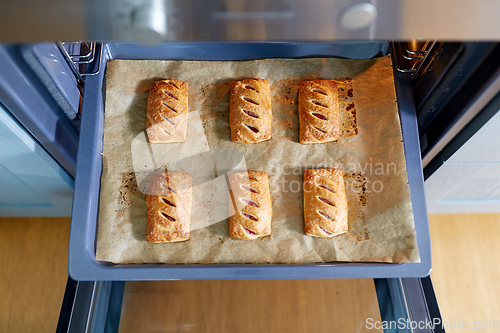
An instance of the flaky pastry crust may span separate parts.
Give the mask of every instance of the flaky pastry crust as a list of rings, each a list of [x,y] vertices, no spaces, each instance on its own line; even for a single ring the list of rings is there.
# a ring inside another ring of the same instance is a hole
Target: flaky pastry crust
[[[272,205],[270,195],[268,177],[267,173],[260,171],[249,171],[247,172],[229,174],[229,179],[231,195],[235,209],[235,213],[229,219],[229,233],[232,238],[246,240],[251,240],[271,234]]]
[[[264,79],[244,79],[246,80],[232,82],[230,92],[230,119],[231,137],[232,141],[236,142],[255,143],[271,139],[271,132],[272,114],[270,90],[270,85],[268,81]]]
[[[188,240],[190,236],[190,221],[192,198],[192,186],[191,177],[187,172],[173,171],[156,174],[152,176],[146,199],[148,219],[148,226],[147,241],[151,243],[155,243],[178,242]]]
[[[300,132],[299,137],[300,143],[305,144],[324,143],[338,140],[340,133],[340,116],[337,85],[334,80],[319,80],[305,81],[300,83],[298,100],[299,106],[299,114]]]
[[[304,217],[305,223],[304,230],[306,235],[318,237],[332,237],[347,232],[348,228],[348,209],[345,188],[342,171],[341,169],[318,169],[316,170],[305,170],[304,175]]]
[[[175,79],[165,79],[167,80],[156,81],[151,83],[148,99],[147,110],[147,120],[146,129],[149,142],[154,143],[161,143],[182,142],[186,141],[188,112],[188,83]]]

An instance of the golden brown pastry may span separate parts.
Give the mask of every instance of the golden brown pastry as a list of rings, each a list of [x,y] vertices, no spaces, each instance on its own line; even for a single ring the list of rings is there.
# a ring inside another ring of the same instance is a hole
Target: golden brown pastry
[[[236,142],[255,143],[271,139],[271,131],[272,115],[270,91],[270,85],[268,81],[264,79],[244,79],[246,80],[232,82],[230,92],[230,119],[231,137],[232,141]]]
[[[267,173],[260,171],[249,171],[247,172],[229,174],[229,181],[236,212],[229,219],[229,233],[232,238],[247,240],[251,240],[271,234],[272,205],[270,195],[268,179]]]
[[[156,81],[151,83],[148,99],[147,112],[147,134],[150,143],[157,143],[184,142],[186,139],[188,110],[188,83],[175,79],[165,79],[167,80]]]
[[[187,172],[173,171],[153,175],[151,181],[146,199],[148,218],[148,226],[147,241],[151,243],[155,243],[176,242],[188,240],[190,236],[190,220],[192,197],[192,188],[191,177]]]
[[[315,170],[305,170],[304,175],[304,204],[305,234],[310,236],[321,237],[332,237],[344,233],[348,230],[348,223],[347,219],[348,215],[346,195],[342,171],[341,169],[319,169]]]
[[[334,141],[338,140],[340,133],[340,116],[337,86],[334,80],[319,80],[307,81],[301,82],[299,89],[299,98],[298,96],[299,110],[300,134],[299,139],[302,144],[322,143]]]

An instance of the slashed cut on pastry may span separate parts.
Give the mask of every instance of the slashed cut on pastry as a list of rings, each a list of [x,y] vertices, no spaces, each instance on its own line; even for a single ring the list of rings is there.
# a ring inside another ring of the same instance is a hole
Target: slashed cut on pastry
[[[188,240],[190,236],[190,221],[192,198],[192,184],[191,177],[187,172],[173,171],[153,175],[151,181],[146,199],[148,218],[148,226],[147,241],[151,243],[155,243],[178,242]]]
[[[304,215],[305,225],[304,230],[306,235],[318,237],[332,237],[344,233],[348,230],[348,212],[346,195],[342,171],[341,169],[318,169],[316,170],[305,170],[304,175]]]
[[[175,79],[165,79],[167,80],[156,81],[151,83],[148,99],[147,110],[147,134],[150,143],[157,143],[185,142],[186,138],[188,113],[188,83]]]
[[[317,79],[319,80],[305,81],[300,83],[298,100],[299,106],[299,113],[300,133],[299,137],[300,143],[305,144],[324,143],[338,140],[340,133],[340,115],[338,97],[337,85],[334,80],[327,80]]]
[[[268,81],[264,79],[244,79],[246,80],[232,82],[230,92],[230,119],[231,137],[232,141],[236,142],[255,143],[271,139],[271,135],[272,112],[270,90],[270,85]]]
[[[271,234],[272,205],[271,200],[267,173],[260,171],[249,171],[239,173],[229,174],[230,189],[232,193],[232,197],[235,207],[235,213],[229,219],[229,233],[232,238],[246,240],[251,240]]]

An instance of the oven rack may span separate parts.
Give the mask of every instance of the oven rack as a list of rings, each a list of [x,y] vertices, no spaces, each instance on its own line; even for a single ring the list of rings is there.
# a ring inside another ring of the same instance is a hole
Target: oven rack
[[[395,58],[395,65],[396,70],[402,73],[410,73],[413,81],[418,77],[423,75],[429,68],[435,55],[439,49],[437,41],[430,41],[420,42],[416,41],[402,42],[393,42],[393,49],[395,53],[394,60]]]
[[[57,45],[63,56],[74,74],[79,85],[83,85],[86,76],[92,76],[97,75],[101,72],[102,43],[94,42],[87,42],[80,41],[76,42],[57,42]]]

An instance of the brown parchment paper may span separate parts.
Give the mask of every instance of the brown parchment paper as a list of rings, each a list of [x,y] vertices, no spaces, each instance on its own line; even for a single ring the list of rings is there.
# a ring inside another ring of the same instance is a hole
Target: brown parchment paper
[[[271,59],[235,62],[116,60],[109,62],[107,68],[103,159],[96,254],[98,260],[121,263],[309,263],[341,261],[354,262],[419,262],[400,125],[390,56],[376,59],[358,60],[323,58],[295,59]],[[189,241],[169,244],[150,244],[146,242],[147,222],[145,198],[151,173],[165,170],[188,171],[193,177],[192,233]],[[302,179],[304,169],[341,167],[344,173],[349,209],[347,233],[333,238],[312,238],[304,235]],[[253,241],[232,240],[228,233],[228,194],[225,174],[247,169],[268,172],[273,206],[272,235]],[[297,106],[297,92],[300,81],[316,78],[338,79],[343,137],[334,143],[303,145],[298,142],[299,125]],[[229,116],[229,81],[255,77],[270,80],[273,112],[272,140],[256,144],[233,143],[230,139]],[[189,113],[187,142],[178,144],[148,144],[145,134],[148,90],[151,81],[174,77],[189,83]]]

